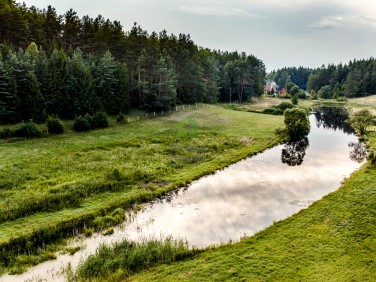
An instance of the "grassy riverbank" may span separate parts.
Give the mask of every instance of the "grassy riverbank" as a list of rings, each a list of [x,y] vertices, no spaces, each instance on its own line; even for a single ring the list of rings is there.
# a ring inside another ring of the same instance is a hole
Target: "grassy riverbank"
[[[132,277],[131,281],[265,281],[376,281],[376,255],[376,167],[368,164],[360,170],[354,173],[350,178],[345,180],[341,188],[327,196],[307,209],[288,219],[277,223],[265,230],[236,244],[230,244],[207,250],[193,259],[167,265],[163,265]],[[367,100],[350,100],[348,105],[351,109],[356,111],[359,107],[372,109],[376,100],[371,97]],[[369,132],[368,136],[372,148],[376,148],[376,132]]]
[[[269,228],[249,238],[244,239],[238,243],[224,245],[207,249],[203,252],[179,262],[161,265],[131,276],[127,281],[376,281],[376,209],[376,165],[366,164],[349,178],[345,180],[340,188],[312,205],[307,209],[283,221],[276,223]],[[376,148],[376,132],[372,131],[368,135],[369,141],[372,148]],[[350,101],[348,106],[352,109],[356,109],[355,101]],[[118,276],[120,281],[126,276]]]
[[[83,133],[70,132],[60,135],[40,139],[0,141],[0,157],[2,161],[0,167],[0,272],[5,271],[14,266],[13,271],[18,272],[26,265],[38,262],[43,259],[40,255],[48,258],[53,255],[35,250],[64,236],[74,234],[93,225],[95,217],[111,214],[116,207],[129,207],[135,203],[151,200],[175,188],[264,149],[276,143],[275,128],[283,126],[283,118],[279,117],[234,111],[215,106],[177,112],[168,116],[144,120],[122,125],[114,125],[110,128]],[[19,253],[23,256],[14,256]]]
[[[376,275],[376,213],[375,209],[376,203],[376,167],[366,166],[344,182],[343,186],[337,191],[329,195],[309,208],[286,220],[277,223],[265,230],[236,244],[230,244],[207,250],[193,259],[161,266],[145,271],[132,277],[131,281],[282,281],[376,281]],[[374,134],[374,145],[376,145]]]

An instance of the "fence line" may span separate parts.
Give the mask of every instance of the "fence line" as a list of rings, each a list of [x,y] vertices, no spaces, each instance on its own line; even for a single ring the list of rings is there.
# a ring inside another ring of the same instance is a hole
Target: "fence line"
[[[187,105],[175,106],[175,109],[171,110],[158,112],[146,113],[144,115],[130,116],[126,117],[125,122],[125,124],[131,123],[143,120],[150,119],[157,117],[168,116],[173,114],[173,113],[185,111],[186,112],[197,109],[202,108],[212,107],[212,105],[203,103],[197,103],[193,105]]]

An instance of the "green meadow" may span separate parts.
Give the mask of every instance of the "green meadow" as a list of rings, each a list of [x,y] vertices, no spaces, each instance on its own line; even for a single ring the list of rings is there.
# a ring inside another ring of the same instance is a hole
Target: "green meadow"
[[[213,172],[245,157],[261,151],[279,142],[274,132],[278,128],[283,127],[283,118],[279,116],[271,116],[230,110],[217,106],[201,106],[197,108],[181,110],[164,116],[137,120],[137,113],[130,117],[130,123],[117,124],[113,119],[109,128],[81,133],[71,131],[72,122],[65,122],[66,133],[34,139],[9,139],[0,141],[0,244],[0,272],[9,271],[17,273],[23,271],[24,267],[54,257],[52,245],[61,239],[94,229],[98,229],[118,223],[123,219],[114,215],[117,208],[129,209],[136,204],[154,199],[178,187],[183,186],[202,176]]]

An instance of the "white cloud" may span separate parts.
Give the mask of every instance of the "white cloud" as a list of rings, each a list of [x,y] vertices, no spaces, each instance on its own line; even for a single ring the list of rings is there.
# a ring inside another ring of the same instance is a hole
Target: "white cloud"
[[[330,17],[321,19],[311,25],[311,28],[317,29],[321,29],[325,30],[337,28],[343,28],[346,22],[344,21],[343,17],[338,16],[336,17]]]
[[[193,14],[204,16],[222,16],[229,17],[227,16],[240,17],[249,17],[257,19],[261,19],[266,17],[258,14],[252,13],[245,9],[226,6],[218,5],[207,6],[199,5],[178,5],[174,8],[177,10],[188,13]]]

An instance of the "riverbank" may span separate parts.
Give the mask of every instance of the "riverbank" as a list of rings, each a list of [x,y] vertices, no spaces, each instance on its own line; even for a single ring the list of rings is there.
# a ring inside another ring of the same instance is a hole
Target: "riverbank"
[[[131,277],[129,281],[266,281],[375,281],[376,255],[376,181],[376,169],[374,165],[366,164],[349,178],[344,180],[340,188],[301,212],[283,221],[276,223],[269,228],[257,234],[238,243],[225,245],[209,249],[191,259],[157,267],[143,272]],[[372,148],[376,148],[376,131],[368,134],[369,141]],[[355,103],[350,101],[350,108],[355,109]]]
[[[123,125],[116,125],[106,129],[83,133],[69,132],[59,136],[21,141],[1,141],[0,146],[1,168],[0,191],[1,195],[0,206],[1,217],[0,232],[1,257],[0,262],[1,272],[9,271],[16,273],[23,271],[26,267],[54,257],[55,247],[51,244],[65,237],[89,230],[95,227],[95,218],[105,218],[119,207],[127,208],[134,204],[150,200],[202,176],[211,173],[232,163],[270,147],[279,142],[274,133],[276,128],[283,126],[283,118],[280,117],[233,111],[214,106],[197,109],[178,112],[167,116],[145,120]]]
[[[376,167],[366,166],[344,182],[343,186],[337,191],[327,196],[307,209],[253,236],[235,244],[230,244],[216,248],[208,249],[194,258],[185,261],[157,267],[133,276],[129,281],[266,281],[375,281],[376,254],[376,216],[374,207],[376,206],[376,185],[374,181],[376,177]]]

